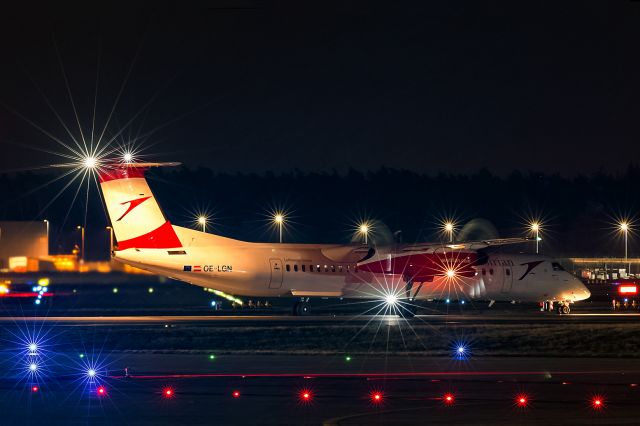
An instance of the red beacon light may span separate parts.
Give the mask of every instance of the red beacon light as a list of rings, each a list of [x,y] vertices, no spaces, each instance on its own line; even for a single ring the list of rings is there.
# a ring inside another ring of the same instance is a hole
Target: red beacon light
[[[174,390],[171,388],[166,388],[163,390],[163,394],[165,398],[172,398],[175,394]]]
[[[240,396],[240,392],[236,390],[232,392],[232,397],[235,398],[239,398]]]
[[[378,404],[382,402],[383,400],[383,394],[380,392],[373,392],[371,395],[371,399],[373,403]]]
[[[99,396],[105,396],[106,394],[106,390],[104,386],[99,386],[96,391]]]
[[[31,391],[34,393],[37,393],[39,390],[39,386],[35,385],[31,387]]]

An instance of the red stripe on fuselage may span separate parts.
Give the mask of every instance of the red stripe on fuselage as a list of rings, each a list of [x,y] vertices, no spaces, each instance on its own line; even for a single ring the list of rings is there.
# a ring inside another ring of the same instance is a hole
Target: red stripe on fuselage
[[[130,248],[142,248],[163,249],[183,247],[169,221],[167,221],[158,228],[146,234],[126,240],[118,242],[118,250],[124,250]]]
[[[101,183],[106,182],[113,180],[123,179],[140,178],[144,178],[145,167],[133,167],[121,166],[123,167],[107,168],[103,168],[98,171],[99,179]]]
[[[411,254],[384,259],[359,265],[359,269],[365,271],[382,274],[387,273],[404,275],[418,281],[431,279],[435,276],[441,276],[445,275],[448,269],[454,270],[457,276],[467,277],[471,277],[475,275],[475,270],[473,267],[476,263],[478,259],[477,253],[473,252],[454,252],[452,253],[429,253]]]

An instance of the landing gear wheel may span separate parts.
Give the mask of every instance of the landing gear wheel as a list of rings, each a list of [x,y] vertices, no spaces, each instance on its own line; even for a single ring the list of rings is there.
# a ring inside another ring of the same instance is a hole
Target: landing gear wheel
[[[569,305],[564,304],[566,305],[562,305],[560,309],[561,309],[561,314],[565,314],[565,315],[570,313],[570,309]]]
[[[297,316],[305,316],[310,314],[311,313],[311,309],[309,303],[303,302],[298,302],[294,305],[293,310],[293,314]]]

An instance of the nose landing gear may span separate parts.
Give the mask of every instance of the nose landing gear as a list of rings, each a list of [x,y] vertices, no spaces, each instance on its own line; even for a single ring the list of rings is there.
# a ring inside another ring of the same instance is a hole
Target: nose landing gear
[[[558,314],[565,315],[569,314],[571,310],[569,302],[558,302],[554,310],[554,301],[543,301],[541,304],[541,312],[552,312],[555,310]]]

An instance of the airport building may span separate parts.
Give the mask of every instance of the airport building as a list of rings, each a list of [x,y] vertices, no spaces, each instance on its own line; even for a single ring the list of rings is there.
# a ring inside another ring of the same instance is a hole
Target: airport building
[[[41,259],[45,259],[49,256],[48,223],[44,221],[0,221],[0,269],[18,272],[36,271],[40,269],[40,264]]]

